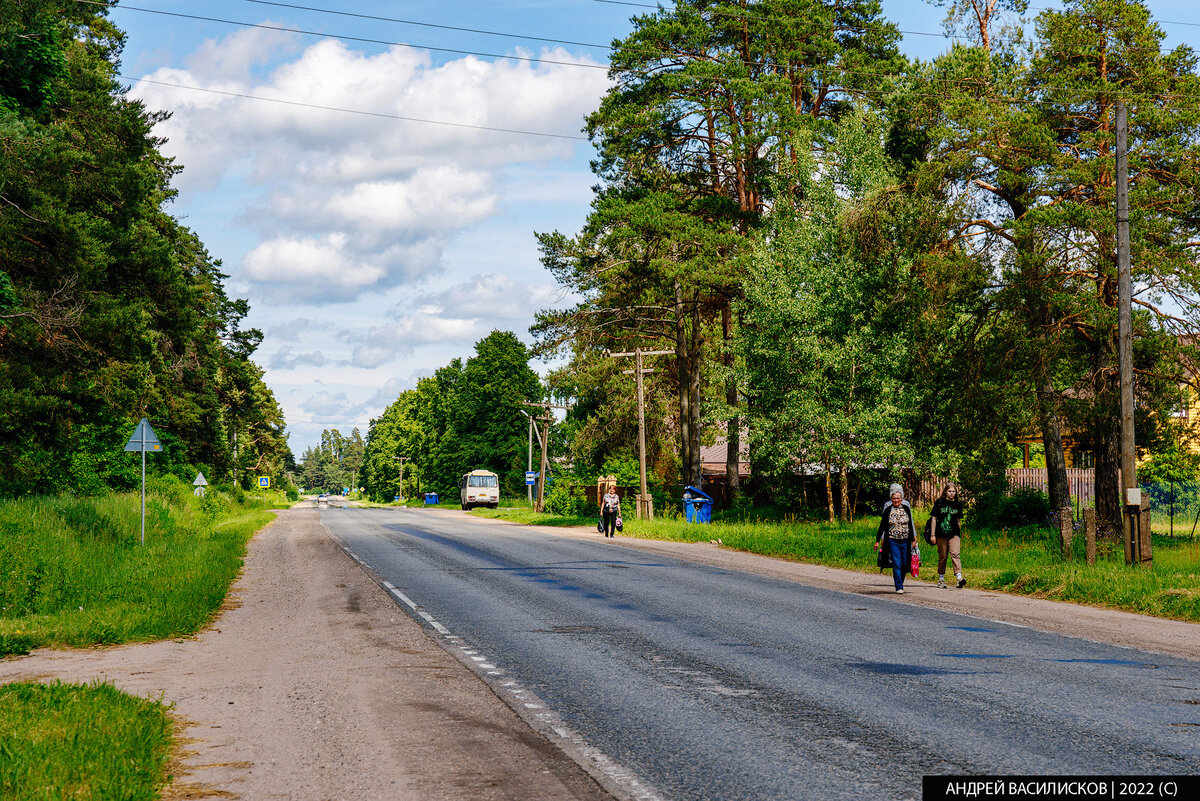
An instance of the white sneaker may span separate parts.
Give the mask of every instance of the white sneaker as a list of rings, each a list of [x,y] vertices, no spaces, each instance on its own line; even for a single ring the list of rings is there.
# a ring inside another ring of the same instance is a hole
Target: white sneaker
[[[898,594],[904,594],[904,589],[901,588],[894,591]]]
[[[940,588],[946,588],[947,586],[944,580],[944,578],[939,578],[937,583],[937,587]]]

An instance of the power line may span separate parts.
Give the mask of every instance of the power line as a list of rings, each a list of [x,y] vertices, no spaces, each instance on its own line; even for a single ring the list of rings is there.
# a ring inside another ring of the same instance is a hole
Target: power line
[[[118,75],[121,80],[200,92],[211,94],[299,107],[396,120],[476,130],[579,141],[587,141],[586,137],[580,136],[494,127],[452,122],[377,112],[328,106],[317,104],[186,85],[156,80]]]
[[[185,19],[218,23],[228,25],[355,42],[426,50],[461,55],[471,55],[486,58],[510,60],[532,63],[608,70],[608,64],[592,64],[526,56],[521,56],[419,45],[401,42],[318,32],[259,23],[250,23],[219,18],[122,5],[113,8]],[[92,5],[107,6],[107,4],[96,0],[75,0],[75,2]]]
[[[445,30],[559,44],[563,44],[593,48],[612,49],[610,44],[599,44],[521,34],[509,33],[394,18],[308,6],[297,5],[269,0],[242,0],[246,2],[259,5],[273,6],[333,15]]]
[[[231,25],[345,40],[419,49],[417,45],[358,37],[345,36],[215,18],[127,6],[116,6],[126,9],[167,16],[215,22]],[[526,57],[490,54],[471,51],[431,47],[426,49],[463,55],[473,55],[491,58],[508,59],[565,66],[584,67],[594,69],[610,69],[608,65],[588,64]],[[800,67],[805,72],[834,72],[850,78],[886,79],[893,80],[904,76],[843,67],[831,63],[814,67]],[[1071,90],[1065,87],[1014,87],[1016,90],[1077,98],[1092,99],[1102,90],[1096,89]],[[725,78],[710,75],[694,76],[674,74],[677,79],[732,85],[745,84],[755,85],[764,82],[759,78],[753,77],[739,78]],[[982,87],[978,80],[935,79],[927,79],[931,83],[951,88],[976,90]],[[1191,97],[1180,94],[1158,95],[1124,92],[1117,90],[1109,92],[1113,97],[1120,96],[1129,99],[1148,99],[1157,101],[1165,97],[1176,99]],[[979,99],[1012,104],[1040,104],[1051,101],[1029,98],[1004,98],[987,95]],[[791,67],[785,65],[763,64],[752,62],[740,62],[746,67],[763,69],[767,72],[779,75]],[[833,91],[848,94],[885,94],[881,91],[850,87],[831,87]],[[694,58],[695,54],[653,52],[650,57],[666,59],[674,58],[687,59]],[[653,71],[643,70],[627,70],[627,74],[648,78]],[[74,0],[84,4],[108,6],[96,0]],[[208,91],[197,87],[180,86],[180,88]],[[617,0],[595,0],[596,2],[617,3]],[[334,109],[350,113],[360,113],[347,109]],[[626,5],[643,5],[629,2],[620,2]],[[544,134],[548,136],[564,136],[549,134]],[[912,96],[922,96],[919,92]],[[268,100],[271,98],[254,98]]]

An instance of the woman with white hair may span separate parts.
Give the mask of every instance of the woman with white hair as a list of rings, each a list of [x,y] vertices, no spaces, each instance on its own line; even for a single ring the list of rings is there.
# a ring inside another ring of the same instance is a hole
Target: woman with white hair
[[[877,533],[875,548],[876,552],[886,548],[890,557],[896,594],[904,594],[903,582],[905,574],[911,572],[911,563],[912,549],[916,533],[911,506],[904,498],[903,487],[895,482],[890,488],[890,502],[884,507]]]

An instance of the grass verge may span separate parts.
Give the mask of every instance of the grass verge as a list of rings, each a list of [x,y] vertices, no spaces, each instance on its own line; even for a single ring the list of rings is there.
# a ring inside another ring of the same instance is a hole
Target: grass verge
[[[171,778],[166,771],[172,745],[172,725],[164,704],[128,696],[107,683],[73,685],[59,684],[16,683],[0,686],[0,798],[4,801],[34,801],[58,799],[121,799],[129,801],[158,798],[159,791]]]
[[[172,478],[159,478],[147,487],[145,543],[141,542],[141,504],[137,493],[88,498],[53,496],[0,501],[0,656],[22,654],[40,646],[84,646],[164,639],[196,633],[217,615],[240,568],[249,537],[274,517],[269,508],[289,505],[281,493],[229,495],[211,487],[205,498],[194,497],[190,486]],[[126,695],[107,683],[85,685],[14,683],[0,686],[0,799],[155,799],[168,780],[167,767],[174,729],[163,704]]]
[[[271,499],[250,497],[237,504],[216,491],[201,499],[192,495],[190,487],[174,480],[158,480],[146,498],[146,543],[141,543],[140,497],[132,493],[90,498],[50,496],[0,502],[0,655],[21,654],[40,646],[83,646],[154,640],[196,633],[215,616],[241,566],[247,542],[252,534],[272,519]]]

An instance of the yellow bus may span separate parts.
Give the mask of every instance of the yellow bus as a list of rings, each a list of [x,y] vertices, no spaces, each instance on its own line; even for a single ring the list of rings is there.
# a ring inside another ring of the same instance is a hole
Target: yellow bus
[[[498,507],[499,499],[499,482],[498,475],[492,472],[484,470],[474,470],[462,476],[459,484],[461,509],[468,510],[476,506],[487,506],[494,509]]]

